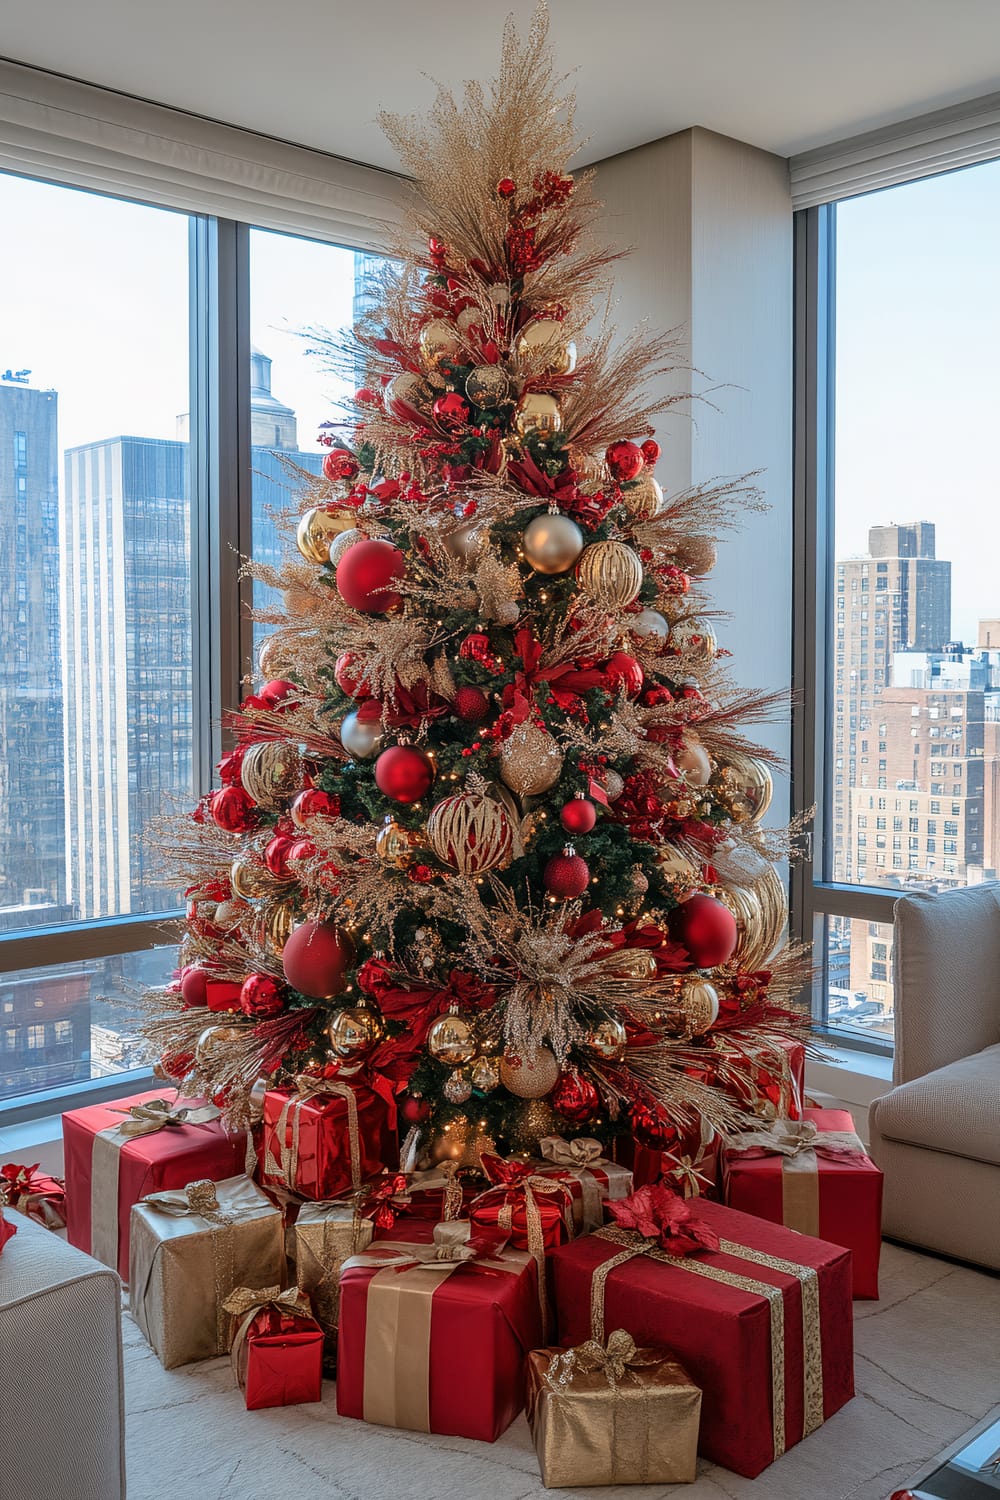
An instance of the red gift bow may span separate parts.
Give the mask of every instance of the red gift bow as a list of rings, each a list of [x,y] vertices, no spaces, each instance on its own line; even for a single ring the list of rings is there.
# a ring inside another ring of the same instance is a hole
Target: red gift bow
[[[555,477],[544,474],[526,449],[519,460],[508,461],[507,474],[524,493],[543,499],[556,501],[563,508],[575,501],[578,495],[578,472],[572,468],[565,469]]]
[[[387,1230],[393,1227],[398,1213],[410,1206],[409,1183],[406,1174],[400,1173],[386,1174],[362,1197],[357,1209],[358,1217],[370,1219],[377,1229]]]
[[[36,1163],[28,1166],[22,1164],[8,1163],[0,1167],[0,1200],[16,1208],[19,1199],[30,1194],[43,1191],[40,1178],[36,1183],[35,1176],[40,1164]]]
[[[515,673],[514,683],[506,685],[503,692],[503,708],[510,711],[513,725],[521,724],[529,718],[534,702],[534,688],[544,681],[559,706],[565,710],[571,709],[580,694],[605,684],[605,674],[597,669],[579,669],[572,661],[544,668],[541,663],[544,647],[534,637],[530,628],[524,627],[516,632],[514,640],[515,649],[523,665]],[[562,680],[563,687],[556,686]]]
[[[719,1237],[684,1200],[661,1183],[645,1185],[626,1199],[607,1203],[608,1210],[620,1226],[655,1242],[664,1251],[675,1256],[684,1256],[702,1249],[715,1250],[719,1249]]]

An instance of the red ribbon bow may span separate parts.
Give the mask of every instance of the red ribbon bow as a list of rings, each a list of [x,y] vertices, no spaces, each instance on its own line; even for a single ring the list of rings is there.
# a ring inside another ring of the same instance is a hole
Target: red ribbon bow
[[[665,1252],[677,1256],[684,1256],[703,1249],[715,1250],[719,1249],[719,1237],[682,1198],[661,1183],[644,1186],[624,1200],[607,1202],[608,1210],[620,1226],[653,1241]]]
[[[405,1210],[410,1202],[407,1177],[404,1173],[385,1174],[361,1200],[358,1210],[359,1217],[370,1219],[377,1229],[388,1230],[392,1228],[398,1213]]]

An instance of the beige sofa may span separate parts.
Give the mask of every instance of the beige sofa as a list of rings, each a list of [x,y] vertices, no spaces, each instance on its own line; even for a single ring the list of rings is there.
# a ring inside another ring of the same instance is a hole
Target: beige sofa
[[[883,1233],[907,1242],[1000,1270],[1000,884],[986,884],[939,894],[911,894],[895,903],[894,964],[896,1027],[894,1088],[872,1104],[869,1113],[871,1153],[885,1174]]]

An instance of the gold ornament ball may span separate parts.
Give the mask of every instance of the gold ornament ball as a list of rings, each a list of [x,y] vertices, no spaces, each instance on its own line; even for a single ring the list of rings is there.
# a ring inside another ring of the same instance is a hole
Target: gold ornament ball
[[[692,888],[699,883],[699,873],[693,862],[676,845],[664,844],[657,851],[656,860],[663,879],[674,889],[680,891]]]
[[[549,1048],[540,1045],[533,1053],[505,1055],[499,1064],[499,1080],[509,1092],[518,1097],[530,1099],[539,1098],[548,1094],[557,1082],[560,1072],[559,1064]]]
[[[622,501],[631,518],[636,521],[648,520],[658,515],[663,509],[664,500],[662,488],[650,471],[644,470],[639,475],[634,485],[622,491]]]
[[[445,361],[460,363],[464,362],[462,339],[455,325],[448,320],[437,318],[427,323],[421,331],[419,338],[420,351],[425,363],[431,370],[438,370]]]
[[[294,908],[288,901],[266,899],[255,911],[246,924],[248,935],[257,946],[280,958],[286,943],[298,921]]]
[[[670,628],[668,643],[671,648],[706,663],[713,659],[718,649],[718,643],[714,627],[706,618],[690,617],[673,623]]]
[[[356,1006],[343,1009],[332,1019],[327,1028],[327,1036],[333,1051],[340,1057],[348,1060],[364,1056],[376,1046],[384,1034],[384,1024],[381,1016],[374,1008],[367,1006]]]
[[[471,1061],[478,1051],[478,1042],[472,1025],[459,1014],[448,1012],[433,1023],[427,1035],[427,1048],[431,1055],[438,1061],[449,1067],[455,1067]]]
[[[765,967],[775,950],[783,933],[788,913],[788,899],[787,890],[776,870],[770,864],[764,873],[753,885],[724,888],[719,891],[719,897],[729,908],[737,920],[739,936],[733,960],[743,971],[754,971]]]
[[[329,549],[329,561],[332,567],[336,567],[345,552],[356,543],[365,539],[364,534],[356,527],[349,530],[342,532],[331,541]]]
[[[618,541],[606,540],[591,544],[583,550],[576,567],[577,579],[583,591],[600,606],[612,611],[622,609],[635,600],[642,586],[643,572],[641,561],[633,549]]]
[[[484,1093],[492,1092],[500,1083],[499,1063],[496,1058],[487,1056],[479,1058],[474,1064],[471,1074],[471,1080],[474,1087]]]
[[[376,838],[376,853],[383,862],[399,869],[405,869],[413,862],[424,841],[418,830],[407,829],[399,824],[389,815],[386,819]]]
[[[455,1069],[446,1080],[443,1089],[444,1096],[450,1103],[459,1104],[465,1103],[471,1096],[473,1087],[469,1078],[459,1069]]]
[[[384,392],[384,401],[386,409],[391,412],[395,411],[396,403],[401,403],[421,413],[429,409],[432,401],[432,392],[420,375],[411,371],[405,371],[396,375],[388,382]]]
[[[522,539],[523,551],[528,562],[535,571],[547,575],[554,575],[568,571],[577,561],[585,545],[582,530],[570,517],[557,513],[536,516],[525,529]]]
[[[240,781],[245,791],[260,806],[270,810],[278,810],[287,799],[301,787],[303,776],[302,758],[297,745],[284,741],[266,741],[251,744],[244,753],[240,768]]]
[[[246,854],[242,854],[233,860],[230,870],[230,883],[233,894],[245,902],[263,897],[274,891],[275,881],[262,862]]]
[[[627,1044],[627,1034],[622,1023],[613,1017],[600,1022],[587,1033],[584,1045],[590,1053],[604,1061],[611,1062],[620,1061],[624,1056]]]
[[[550,789],[558,780],[562,772],[563,756],[552,735],[528,721],[515,727],[509,737],[502,742],[499,759],[501,779],[507,787],[522,797],[539,795]]]
[[[670,625],[666,618],[657,610],[650,608],[645,608],[629,621],[629,627],[632,633],[640,639],[649,639],[655,642],[666,642],[670,631]]]
[[[446,552],[458,561],[471,565],[477,561],[486,539],[485,532],[477,522],[467,522],[442,535],[441,542]]]
[[[655,957],[649,950],[641,949],[619,950],[614,960],[611,971],[615,977],[642,981],[655,978],[658,971]]]
[[[501,365],[482,365],[473,368],[466,379],[465,386],[466,395],[472,403],[481,408],[492,408],[504,403],[511,397],[511,381]]]
[[[533,368],[552,374],[563,376],[572,374],[576,366],[577,352],[575,343],[564,339],[563,325],[558,321],[542,318],[529,323],[519,334],[516,345],[517,356],[521,359],[530,360]]]
[[[512,828],[506,812],[499,802],[477,793],[458,793],[435,805],[427,819],[427,836],[431,849],[439,860],[464,874],[479,874],[509,861],[513,845]]]
[[[699,788],[707,786],[712,776],[712,766],[708,753],[701,741],[693,731],[688,730],[684,732],[680,749],[674,754],[674,761],[683,778],[691,786]]]
[[[206,1028],[199,1034],[195,1047],[195,1059],[198,1066],[203,1069],[211,1069],[219,1064],[230,1050],[245,1038],[250,1028],[236,1026],[219,1025]]]
[[[518,436],[523,439],[533,435],[542,438],[550,437],[561,430],[562,420],[559,404],[555,397],[547,393],[537,392],[529,392],[521,396],[517,403],[514,415],[514,427]]]
[[[331,544],[337,536],[355,527],[356,515],[350,510],[330,511],[320,507],[308,509],[301,517],[297,527],[296,541],[299,551],[306,560],[316,564],[328,562]]]
[[[690,1035],[699,1036],[705,1033],[719,1016],[719,998],[717,990],[708,980],[698,977],[684,979],[680,987],[679,999],[686,1016]]]
[[[742,818],[734,812],[734,821],[741,822],[759,820],[768,811],[773,795],[773,778],[766,763],[754,757],[737,752],[731,752],[727,763],[720,768],[720,777],[724,784],[742,799],[747,809]]]

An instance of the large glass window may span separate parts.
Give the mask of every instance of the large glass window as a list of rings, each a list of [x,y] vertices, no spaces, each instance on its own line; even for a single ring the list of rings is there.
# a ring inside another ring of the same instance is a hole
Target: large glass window
[[[814,875],[805,905],[816,914],[817,955],[823,979],[817,994],[818,1017],[837,1033],[892,1044],[894,997],[891,964],[891,902],[905,890],[944,890],[995,878],[1000,862],[1000,591],[995,564],[1000,528],[996,503],[996,412],[1000,403],[1000,304],[996,296],[996,247],[1000,233],[1000,163],[993,162],[814,210],[801,227],[812,248],[808,284],[818,304],[813,348],[817,401],[804,420],[815,422],[816,504],[818,508],[816,680],[808,712],[816,724],[818,820]]]

